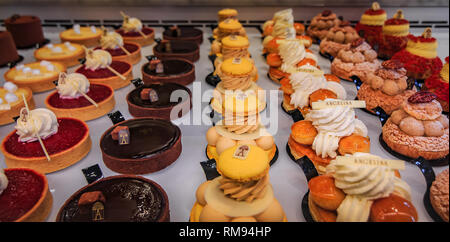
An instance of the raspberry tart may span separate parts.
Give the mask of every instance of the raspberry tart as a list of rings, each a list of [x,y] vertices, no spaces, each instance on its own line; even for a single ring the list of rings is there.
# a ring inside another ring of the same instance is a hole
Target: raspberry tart
[[[124,43],[124,41],[121,35],[115,32],[108,32],[104,28],[100,41],[100,46],[95,49],[102,49],[108,51],[111,55],[113,61],[122,61],[127,62],[133,65],[137,63],[141,60],[141,45],[131,42]]]
[[[449,112],[449,57],[446,57],[445,60],[446,62],[440,72],[433,75],[425,80],[425,84],[423,85],[422,90],[427,90],[436,94],[437,98],[437,99],[440,103],[442,107],[444,112]]]
[[[82,27],[78,24],[75,24],[72,29],[68,29],[60,33],[59,37],[60,35],[61,42],[69,42],[78,44],[83,45],[89,48],[89,47],[93,47],[98,46],[100,39],[100,37],[102,33],[100,29],[95,27],[96,26],[90,26]]]
[[[74,66],[79,65],[79,59],[84,58],[85,56],[85,52],[82,45],[77,44],[68,42],[63,43],[55,44],[48,44],[41,48],[35,50],[34,55],[35,58],[40,61],[44,60],[51,61],[59,62],[63,64],[68,68]]]
[[[24,106],[22,95],[24,95],[27,101],[30,108],[34,108],[35,104],[34,100],[32,96],[32,90],[26,87],[19,88],[13,83],[9,82],[5,82],[4,87],[0,87],[0,125],[8,124],[14,122],[13,118],[19,116],[20,111]]]
[[[171,82],[176,83],[182,85],[188,85],[192,83],[195,79],[195,65],[190,61],[186,59],[178,58],[166,58],[161,60],[153,56],[148,63],[144,64],[141,69],[144,83],[146,84],[161,83],[166,83]]]
[[[154,29],[148,27],[144,27],[142,23],[139,19],[125,15],[122,11],[121,13],[124,19],[122,25],[120,29],[115,31],[122,36],[125,42],[130,42],[138,44],[142,47],[150,45],[154,43]]]
[[[359,35],[363,38],[376,50],[378,50],[379,46],[383,39],[383,25],[387,19],[387,15],[385,10],[381,9],[378,2],[374,2],[369,10],[368,8],[361,17],[360,21],[356,24],[355,28]]]

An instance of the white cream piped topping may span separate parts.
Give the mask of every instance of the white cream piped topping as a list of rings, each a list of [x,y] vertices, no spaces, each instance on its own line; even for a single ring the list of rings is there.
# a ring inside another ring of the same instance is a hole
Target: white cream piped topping
[[[32,142],[38,140],[37,136],[38,134],[41,139],[45,139],[58,132],[58,123],[56,115],[48,109],[42,108],[31,110],[29,114],[23,114],[24,107],[21,111],[21,114],[17,121],[15,128],[19,137],[19,142]]]
[[[60,76],[57,87],[56,88],[61,98],[66,99],[64,98],[71,99],[78,98],[83,95],[81,93],[87,94],[89,91],[90,84],[89,81],[83,74],[77,73],[66,74],[61,73]]]

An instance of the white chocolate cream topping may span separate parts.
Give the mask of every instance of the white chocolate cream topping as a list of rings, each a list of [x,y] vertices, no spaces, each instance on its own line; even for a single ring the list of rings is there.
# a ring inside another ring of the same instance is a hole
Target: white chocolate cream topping
[[[60,73],[58,84],[56,88],[61,98],[73,99],[78,98],[82,96],[81,92],[85,94],[89,92],[89,89],[90,85],[89,81],[83,74],[77,73],[65,74],[67,73]]]
[[[112,57],[110,53],[106,51],[98,49],[96,50],[88,50],[88,54],[86,56],[85,68],[88,69],[95,71],[95,70],[105,68],[111,64],[112,62]]]
[[[19,142],[32,142],[38,140],[37,136],[38,134],[41,139],[45,139],[58,132],[58,123],[56,115],[49,109],[41,108],[31,110],[29,114],[24,107],[21,111],[15,127],[19,136]]]

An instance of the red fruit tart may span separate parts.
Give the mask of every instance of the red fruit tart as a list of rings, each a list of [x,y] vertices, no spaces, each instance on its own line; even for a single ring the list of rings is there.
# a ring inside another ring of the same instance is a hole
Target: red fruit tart
[[[383,25],[387,19],[387,15],[385,10],[381,9],[379,4],[376,2],[374,2],[371,8],[365,11],[360,20],[356,25],[355,28],[359,35],[365,39],[367,43],[369,43],[373,48],[377,50],[379,46],[382,41]]]
[[[104,50],[96,49],[98,50],[87,50],[86,59],[85,63],[82,66],[75,70],[76,73],[82,74],[88,78],[91,83],[96,84],[106,84],[115,89],[121,88],[129,85],[132,78],[132,65],[127,62],[121,61],[113,61],[110,53]]]
[[[148,63],[143,65],[141,69],[144,83],[148,84],[155,83],[166,83],[171,82],[176,83],[182,85],[188,85],[192,83],[195,79],[195,65],[191,62],[185,59],[177,58],[171,58],[160,60],[156,57],[152,57]]]
[[[407,76],[419,80],[424,80],[437,73],[441,70],[443,65],[441,59],[437,55],[437,50],[438,44],[436,39],[431,36],[431,28],[426,28],[422,36],[417,37],[412,35],[408,35],[408,40],[407,45],[405,49],[401,51],[396,53],[392,58],[394,60],[398,60],[403,63],[407,71]]]
[[[153,51],[154,55],[160,59],[177,58],[182,58],[192,62],[196,62],[200,58],[199,47],[196,43],[188,41],[174,40],[163,40],[158,44],[154,46]]]
[[[107,85],[101,84],[90,84],[88,79],[84,75],[77,73],[65,74],[67,73],[62,72],[58,81],[57,90],[48,96],[45,101],[46,107],[54,112],[59,117],[68,117],[77,118],[84,121],[95,119],[104,115],[111,111],[115,105],[114,92],[112,88]]]
[[[43,175],[31,169],[23,168],[14,168],[10,169],[0,170],[0,222],[44,222],[50,213],[53,202],[53,197],[49,190],[47,178]]]
[[[23,108],[20,113],[20,117],[17,119],[16,130],[7,135],[3,141],[0,148],[5,157],[5,162],[8,168],[29,168],[41,173],[49,173],[61,170],[74,164],[79,161],[88,154],[91,148],[91,141],[87,124],[80,120],[72,118],[56,118],[56,115],[50,110],[42,108],[32,110],[28,112],[28,109]],[[41,140],[42,144],[38,141]]]
[[[383,59],[389,59],[396,53],[406,48],[409,32],[409,21],[405,19],[402,10],[398,10],[396,14],[390,19],[385,22],[383,28],[383,40],[380,44],[378,51],[378,56]]]
[[[122,61],[127,62],[133,65],[137,63],[141,60],[141,45],[131,42],[124,43],[124,41],[121,35],[115,32],[107,32],[105,29],[102,36],[101,35],[100,44],[101,46],[94,49],[101,49],[105,50],[111,54],[113,61]]]
[[[444,66],[440,72],[440,73],[433,74],[432,76],[425,80],[425,84],[422,88],[422,90],[427,90],[432,92],[437,95],[437,99],[440,103],[444,112],[449,112],[449,57],[446,57]]]
[[[122,13],[124,20],[121,28],[115,31],[122,36],[125,42],[132,42],[138,44],[143,47],[150,45],[154,43],[154,29],[148,27],[144,27],[142,23],[138,18],[130,17]]]

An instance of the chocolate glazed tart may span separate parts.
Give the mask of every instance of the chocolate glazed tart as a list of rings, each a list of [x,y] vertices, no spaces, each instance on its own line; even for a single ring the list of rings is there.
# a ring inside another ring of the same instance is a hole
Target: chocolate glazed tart
[[[119,175],[105,178],[88,185],[75,192],[64,204],[60,209],[56,218],[56,222],[92,222],[90,210],[84,211],[78,207],[78,202],[82,194],[88,192],[98,191],[102,192],[105,198],[104,211],[104,220],[101,222],[170,222],[169,201],[166,193],[161,186],[153,181],[140,176],[128,175]]]
[[[181,85],[188,85],[192,83],[195,79],[195,65],[190,61],[186,59],[176,58],[169,58],[161,60],[164,68],[164,73],[158,73],[154,70],[150,70],[150,62],[143,65],[141,69],[142,73],[143,81],[145,84],[158,83],[165,83],[170,82],[177,83]]]
[[[170,52],[166,52],[164,47],[163,42],[161,42],[154,46],[153,51],[154,55],[160,59],[163,60],[163,59],[176,58],[181,58],[186,59],[192,62],[196,62],[200,57],[199,48],[197,44],[193,42],[188,41],[176,40],[170,40],[170,43],[172,51]]]
[[[153,84],[141,86],[132,91],[128,94],[126,99],[127,101],[130,114],[135,117],[150,117],[159,118],[167,120],[172,120],[171,113],[175,106],[179,112],[175,115],[174,113],[173,119],[181,118],[183,116],[188,113],[192,106],[191,102],[192,94],[190,90],[184,86],[174,83],[156,83],[158,84]],[[140,93],[145,88],[150,88],[155,90],[158,95],[159,100],[155,102],[151,102],[148,100],[141,100]],[[181,91],[182,96],[178,95],[179,99],[175,102],[170,101],[172,93],[176,91]]]
[[[161,170],[173,163],[178,158],[182,151],[181,136],[181,131],[179,127],[166,120],[149,118],[137,118],[120,122],[107,130],[102,136],[100,142],[100,146],[104,162],[107,167],[116,172],[124,174],[147,174]],[[116,126],[128,126],[130,135],[130,144],[126,145],[119,145],[117,141],[112,139],[111,132]]]
[[[180,36],[176,36],[174,35],[174,31],[169,28],[164,31],[163,34],[163,39],[170,40],[178,40],[189,41],[197,43],[199,45],[203,43],[203,31],[192,27],[183,27],[179,26],[180,32],[181,30],[181,34]]]

